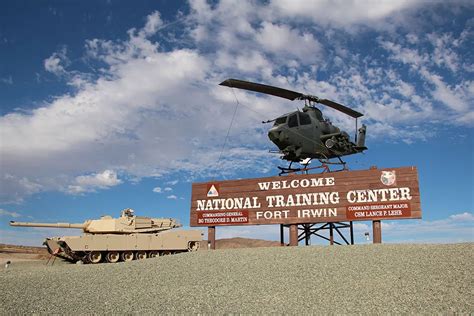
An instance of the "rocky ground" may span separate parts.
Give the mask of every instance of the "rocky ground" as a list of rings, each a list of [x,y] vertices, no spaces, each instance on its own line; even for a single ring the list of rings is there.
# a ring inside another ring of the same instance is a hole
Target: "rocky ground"
[[[444,245],[373,245],[339,246],[283,247],[220,250],[181,254],[125,263],[89,265],[74,265],[58,261],[52,266],[46,266],[44,261],[15,262],[7,269],[0,267],[0,314],[52,313],[69,314],[178,313],[182,314],[195,313],[273,313],[284,314],[309,313],[314,314],[337,313],[421,313],[426,314],[459,312],[474,313],[474,286],[473,281],[474,243]]]

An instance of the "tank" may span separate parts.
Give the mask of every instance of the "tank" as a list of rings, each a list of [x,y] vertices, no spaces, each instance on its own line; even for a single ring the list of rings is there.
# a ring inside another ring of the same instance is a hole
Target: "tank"
[[[110,216],[103,216],[99,219],[88,220],[83,223],[35,223],[10,221],[10,226],[62,228],[83,229],[83,236],[70,236],[47,238],[43,243],[47,248],[50,254],[72,262],[93,263],[107,262],[114,263],[121,261],[131,261],[137,259],[142,259],[184,252],[197,251],[202,241],[202,232],[198,230],[174,230],[182,226],[173,218],[154,218],[135,216],[133,209],[124,209],[118,219]]]

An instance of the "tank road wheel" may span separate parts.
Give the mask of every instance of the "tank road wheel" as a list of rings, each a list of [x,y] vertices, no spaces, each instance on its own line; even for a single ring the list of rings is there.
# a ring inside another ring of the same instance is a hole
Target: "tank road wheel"
[[[158,256],[159,256],[159,252],[157,251],[151,251],[149,254],[149,256],[150,258],[154,258]]]
[[[139,260],[145,259],[147,258],[147,254],[146,251],[138,251],[136,254],[136,258]]]
[[[134,255],[132,251],[126,251],[121,254],[122,260],[126,262],[131,261],[134,259]]]
[[[168,250],[163,250],[165,251],[162,251],[161,255],[164,256],[173,254],[172,253],[172,252]]]
[[[106,258],[109,263],[115,263],[119,261],[120,257],[120,256],[119,252],[115,251],[111,251],[107,253]]]
[[[102,256],[101,252],[97,251],[93,251],[89,253],[88,258],[88,259],[91,263],[96,264],[102,261]]]
[[[192,241],[188,242],[188,251],[193,252],[198,250],[200,246],[200,243],[197,241]]]

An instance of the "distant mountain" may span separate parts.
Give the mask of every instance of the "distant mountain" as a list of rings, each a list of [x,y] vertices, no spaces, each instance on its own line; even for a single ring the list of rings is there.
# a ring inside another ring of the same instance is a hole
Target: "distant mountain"
[[[237,238],[220,239],[216,240],[216,249],[242,248],[268,247],[279,247],[281,246],[280,242],[274,241],[270,241],[258,239],[254,239],[235,237]]]

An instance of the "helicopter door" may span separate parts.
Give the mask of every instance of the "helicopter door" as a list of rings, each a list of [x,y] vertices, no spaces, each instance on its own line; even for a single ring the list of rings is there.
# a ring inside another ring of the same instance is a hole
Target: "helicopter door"
[[[288,117],[288,127],[290,131],[293,131],[288,135],[290,144],[300,147],[302,146],[301,137],[299,129],[298,118],[296,113],[293,114]]]
[[[302,148],[304,153],[310,153],[314,152],[315,143],[313,142],[314,136],[314,126],[311,122],[310,116],[306,113],[302,112],[298,112],[298,118],[299,124],[298,131],[300,135],[300,145]]]

